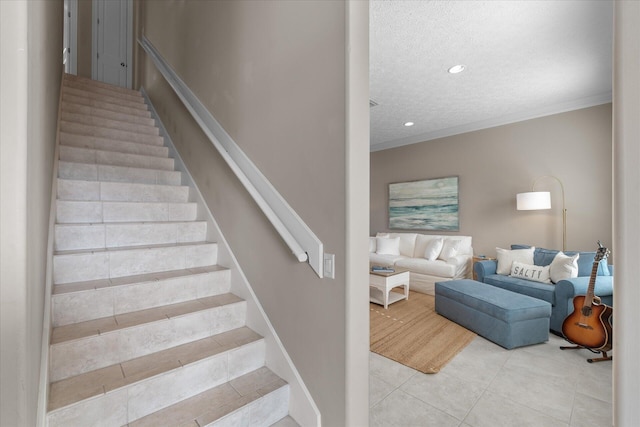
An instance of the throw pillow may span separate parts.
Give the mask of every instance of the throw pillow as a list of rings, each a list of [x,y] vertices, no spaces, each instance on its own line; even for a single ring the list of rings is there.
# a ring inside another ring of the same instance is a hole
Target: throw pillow
[[[376,239],[376,245],[377,247],[376,254],[393,255],[400,255],[399,249],[400,239],[399,237],[394,238],[378,237]]]
[[[443,238],[439,237],[433,239],[428,242],[425,250],[424,257],[426,259],[432,261],[436,260],[440,254],[443,248],[444,242]]]
[[[578,260],[580,255],[576,254],[571,256],[566,255],[562,252],[558,252],[550,265],[550,275],[552,283],[556,283],[561,280],[578,276]]]
[[[457,256],[458,252],[461,242],[459,240],[447,239],[444,241],[442,249],[438,258],[447,261],[453,257]]]
[[[369,253],[375,253],[377,245],[376,244],[376,237],[370,237],[369,240]]]
[[[516,277],[539,282],[546,283],[551,283],[550,276],[550,266],[538,266],[534,265],[526,264],[517,261],[513,261],[510,276]]]
[[[534,265],[533,259],[535,247],[524,249],[509,250],[496,247],[497,259],[497,266],[496,273],[502,275],[510,275],[513,262],[517,261],[525,264]]]

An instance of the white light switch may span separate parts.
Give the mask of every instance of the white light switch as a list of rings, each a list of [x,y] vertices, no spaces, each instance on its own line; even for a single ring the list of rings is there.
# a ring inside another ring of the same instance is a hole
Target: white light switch
[[[324,253],[324,263],[323,274],[325,278],[335,279],[335,254],[332,254]]]

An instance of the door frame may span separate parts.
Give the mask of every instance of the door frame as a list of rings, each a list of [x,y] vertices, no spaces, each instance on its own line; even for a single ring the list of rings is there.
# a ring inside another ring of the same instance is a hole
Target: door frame
[[[64,0],[65,7],[64,10],[65,16],[63,20],[65,27],[69,21],[68,46],[64,46],[64,50],[68,48],[67,57],[68,64],[66,64],[65,71],[70,74],[77,75],[77,48],[78,6],[78,0]]]
[[[125,0],[127,3],[127,39],[126,43],[127,49],[127,69],[126,73],[127,82],[126,87],[130,89],[132,88],[133,47],[133,0]],[[96,25],[98,17],[98,4],[110,0],[92,0],[92,72],[92,80],[98,80],[97,63],[98,41],[98,25]]]

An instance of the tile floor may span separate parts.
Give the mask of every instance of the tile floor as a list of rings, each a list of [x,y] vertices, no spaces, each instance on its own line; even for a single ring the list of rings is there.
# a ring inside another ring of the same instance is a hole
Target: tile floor
[[[506,350],[479,336],[436,375],[427,375],[370,352],[370,426],[416,427],[420,426],[455,427],[524,427],[571,427],[612,426],[612,363],[608,361],[591,364],[585,361],[594,354],[586,350],[560,350],[559,346],[567,343],[562,338],[552,335],[547,343],[510,350]]]

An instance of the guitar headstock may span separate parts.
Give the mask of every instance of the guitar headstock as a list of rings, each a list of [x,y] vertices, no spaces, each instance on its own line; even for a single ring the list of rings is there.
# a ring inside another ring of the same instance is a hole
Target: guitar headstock
[[[598,243],[597,241],[599,247],[594,258],[594,262],[598,262],[602,260],[607,258],[610,254],[610,250],[603,246],[599,240]]]

